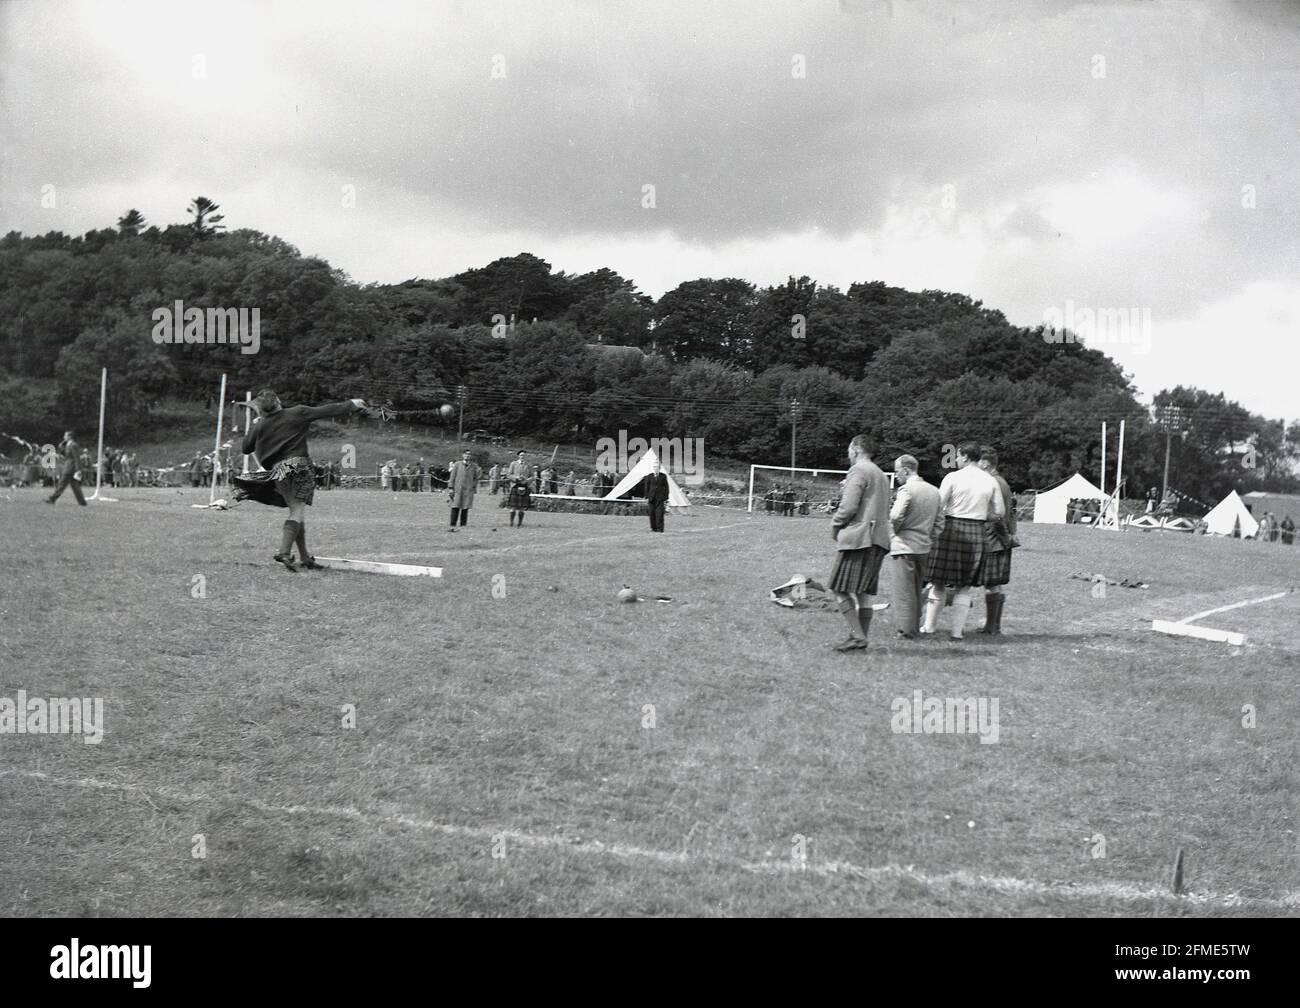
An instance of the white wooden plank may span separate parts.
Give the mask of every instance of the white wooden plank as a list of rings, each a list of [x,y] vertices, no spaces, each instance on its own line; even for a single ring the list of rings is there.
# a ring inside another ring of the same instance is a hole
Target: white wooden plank
[[[1218,642],[1227,643],[1234,646],[1243,646],[1245,642],[1244,634],[1196,626],[1187,623],[1158,620],[1153,620],[1151,630],[1177,636],[1182,636]]]
[[[442,577],[442,568],[436,567],[317,556],[315,560],[319,565],[328,569],[335,569],[398,576],[422,576],[438,578]]]

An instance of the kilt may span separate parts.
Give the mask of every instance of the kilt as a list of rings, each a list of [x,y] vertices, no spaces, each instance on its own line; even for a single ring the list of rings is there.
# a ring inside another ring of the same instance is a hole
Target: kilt
[[[927,578],[936,587],[951,585],[962,588],[980,584],[981,564],[985,549],[986,523],[982,520],[947,517],[942,531],[929,556]]]
[[[981,565],[979,583],[986,586],[1001,586],[1009,583],[1011,562],[1011,537],[1005,518],[994,518],[986,523],[984,554]]]
[[[511,484],[506,501],[506,507],[511,510],[524,510],[531,509],[531,495],[526,483],[521,481]]]
[[[884,558],[888,552],[884,547],[871,546],[862,549],[838,550],[827,585],[830,590],[847,594],[878,594],[879,571]]]
[[[999,548],[994,552],[985,552],[982,560],[979,583],[985,586],[997,586],[1009,584],[1010,577],[1012,550]]]
[[[315,484],[315,470],[309,459],[301,456],[280,461],[273,470],[254,473],[247,476],[232,475],[231,482],[235,489],[233,496],[238,500],[251,499],[263,504],[279,507],[288,507],[288,500],[293,499],[309,505],[313,503]]]

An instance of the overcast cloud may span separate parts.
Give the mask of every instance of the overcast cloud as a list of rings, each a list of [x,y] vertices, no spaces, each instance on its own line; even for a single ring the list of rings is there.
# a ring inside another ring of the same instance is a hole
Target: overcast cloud
[[[1300,323],[1300,5],[1283,0],[1240,3],[842,0],[728,3],[591,0],[435,3],[75,3],[18,1],[0,5],[0,230],[80,232],[110,225],[130,206],[158,225],[182,220],[188,200],[201,193],[221,203],[228,225],[272,232],[367,283],[446,275],[526,250],[572,273],[609,265],[655,296],[689,278],[737,275],[765,285],[795,274],[844,287],[858,279],[965,292],[1026,326],[1067,305],[1151,310],[1150,352],[1108,346],[1147,395],[1178,382],[1222,391],[1256,411],[1293,418]],[[56,186],[57,207],[41,207],[42,185]],[[643,207],[643,186],[655,186],[655,208]],[[344,186],[355,186],[355,207],[344,206]]]

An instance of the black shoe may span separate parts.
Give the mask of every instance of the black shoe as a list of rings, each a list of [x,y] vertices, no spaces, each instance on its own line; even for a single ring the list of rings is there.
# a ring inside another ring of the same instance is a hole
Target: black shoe
[[[315,562],[314,557],[305,557],[300,559],[299,564],[303,569],[310,570],[322,570],[327,568]]]
[[[273,560],[281,564],[290,572],[296,572],[296,568],[290,554],[274,554]]]

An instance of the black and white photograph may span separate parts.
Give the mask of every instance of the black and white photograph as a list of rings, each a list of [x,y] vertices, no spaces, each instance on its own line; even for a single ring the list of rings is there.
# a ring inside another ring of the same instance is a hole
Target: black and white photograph
[[[1117,922],[1094,951],[1055,949],[1118,987],[1199,983],[1224,994],[1256,982],[1246,933],[1217,926],[1186,945],[1165,922],[1300,917],[1300,348],[1300,3],[1280,0],[0,0],[0,916],[44,922],[176,918],[1106,918]],[[69,929],[31,968],[50,979],[150,984],[148,959]]]

